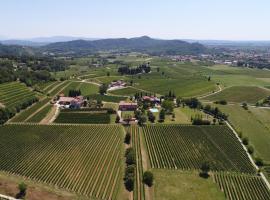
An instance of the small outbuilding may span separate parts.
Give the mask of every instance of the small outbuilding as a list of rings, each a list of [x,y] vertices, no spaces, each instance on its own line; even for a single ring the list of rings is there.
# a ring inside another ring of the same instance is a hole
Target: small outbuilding
[[[138,104],[133,102],[129,102],[121,101],[119,104],[119,110],[124,111],[133,111],[137,110]]]

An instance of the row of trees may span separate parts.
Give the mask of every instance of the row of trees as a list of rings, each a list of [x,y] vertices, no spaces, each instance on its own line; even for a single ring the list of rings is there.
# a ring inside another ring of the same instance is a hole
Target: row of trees
[[[69,90],[68,96],[71,97],[76,97],[81,95],[81,91],[79,90]]]
[[[135,68],[131,68],[131,67],[127,65],[119,67],[118,69],[118,73],[120,73],[122,75],[126,74],[129,75],[133,75],[141,73],[149,73],[151,70],[150,63],[146,63],[148,64],[142,64]]]
[[[39,99],[35,97],[33,98],[23,102],[22,103],[17,105],[13,108],[0,108],[0,125],[4,124],[7,121],[13,117],[17,113],[24,109],[25,109],[30,106],[34,103],[38,101]]]

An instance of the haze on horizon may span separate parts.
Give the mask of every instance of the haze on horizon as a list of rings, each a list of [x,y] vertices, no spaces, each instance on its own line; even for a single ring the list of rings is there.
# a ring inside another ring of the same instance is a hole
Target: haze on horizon
[[[54,0],[46,0],[42,1],[32,0],[10,0],[0,2],[1,9],[0,16],[0,36],[9,39],[22,39],[39,37],[60,36],[58,35],[79,37],[100,38],[136,37],[146,35],[156,38],[169,39],[196,39],[225,40],[270,40],[270,27],[267,23],[270,19],[270,1],[266,0],[228,0],[224,1],[208,0],[201,1],[195,0],[171,0],[165,1],[145,0],[136,0],[132,1],[122,0],[109,1],[103,0],[78,0],[74,1]]]

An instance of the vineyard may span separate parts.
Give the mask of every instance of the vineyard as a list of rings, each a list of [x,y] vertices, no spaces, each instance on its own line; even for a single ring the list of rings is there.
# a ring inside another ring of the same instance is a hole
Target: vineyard
[[[50,98],[46,98],[42,100],[41,100],[33,105],[29,108],[23,111],[19,114],[15,116],[15,117],[11,119],[11,122],[23,122],[27,120],[27,118],[33,114],[40,108],[46,104],[50,101]]]
[[[133,194],[133,199],[136,200],[143,200],[145,199],[144,188],[144,184],[142,180],[143,175],[142,156],[141,151],[141,147],[139,127],[135,126],[131,126],[128,130],[131,134],[132,147],[134,148],[136,156],[136,168],[135,177],[136,175],[135,182],[135,188]]]
[[[8,83],[2,84],[0,86],[0,103],[7,107],[8,108],[15,108],[15,107],[23,104],[29,102],[27,101],[31,101],[36,98],[35,95],[36,94],[28,89],[24,84],[16,82],[10,82],[12,83]]]
[[[111,120],[111,115],[106,113],[85,112],[84,112],[60,112],[60,113],[54,122],[55,123],[69,123],[86,124],[109,124]]]
[[[202,162],[209,162],[212,171],[230,171],[253,174],[256,172],[245,151],[231,130],[226,126],[196,126],[174,125],[148,125],[143,127],[143,131],[149,155],[150,163],[153,168],[180,169],[187,170],[200,169]]]
[[[214,179],[220,188],[225,194],[226,198],[229,200],[240,200],[238,199],[245,200],[269,200],[270,198],[270,192],[261,177],[257,176],[233,174],[222,173],[218,173],[214,175]]]
[[[10,173],[26,177],[36,181],[49,184],[86,196],[101,199],[118,199],[118,196],[122,181],[123,145],[122,147],[123,135],[123,130],[121,126],[115,125],[16,125],[5,125],[0,128],[0,159],[6,162],[0,162],[0,170]]]

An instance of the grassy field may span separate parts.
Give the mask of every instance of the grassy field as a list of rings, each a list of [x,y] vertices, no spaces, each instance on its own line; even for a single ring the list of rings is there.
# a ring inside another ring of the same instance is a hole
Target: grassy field
[[[125,97],[113,96],[107,95],[93,94],[94,95],[90,95],[86,96],[90,98],[88,99],[98,100],[102,101],[107,102],[119,103],[120,101],[128,99]]]
[[[212,170],[215,171],[230,171],[255,174],[255,170],[241,144],[237,141],[236,137],[230,129],[226,126],[196,126],[174,125],[148,125],[142,128],[146,142],[149,155],[150,163],[153,168],[178,169],[190,170],[191,169],[200,169],[201,164],[204,162],[209,162]]]
[[[133,96],[135,93],[142,92],[141,90],[131,87],[127,87],[127,88],[117,90],[109,91],[110,94],[118,95],[129,96]]]
[[[76,82],[71,82],[71,84],[63,90],[62,89],[61,93],[64,93],[65,96],[68,96],[69,91],[72,90],[79,90],[81,91],[81,95],[84,96],[92,95],[93,94],[97,94],[98,92],[98,86],[90,83]]]
[[[270,110],[250,107],[248,111],[237,105],[228,105],[224,106],[218,105],[221,110],[229,115],[229,120],[230,122],[238,132],[242,132],[243,137],[248,137],[251,144],[255,147],[255,151],[256,155],[264,159],[265,161],[270,162],[270,155],[269,151],[270,141],[270,133],[269,135],[270,127],[270,120],[269,122],[270,114]]]
[[[16,125],[8,125],[0,127],[0,144],[1,148],[0,155],[0,159],[6,162],[0,162],[0,170],[6,172],[23,176],[36,181],[59,187],[84,196],[93,197],[93,199],[110,199],[117,200],[120,191],[123,186],[122,184],[123,146],[123,130],[121,126],[113,125],[84,125],[80,126],[76,125]]]
[[[154,193],[154,200],[176,200],[180,199],[191,200],[225,200],[225,196],[220,190],[217,185],[213,182],[212,177],[205,179],[199,177],[198,172],[191,172],[193,171],[187,172],[178,171],[164,170],[153,170],[155,178]]]
[[[233,86],[235,87],[230,87],[223,90],[223,91],[213,95],[209,96],[203,99],[210,101],[226,100],[228,102],[240,103],[245,102],[249,103],[254,104],[260,100],[270,95],[270,90],[267,90],[262,88],[251,86]]]

